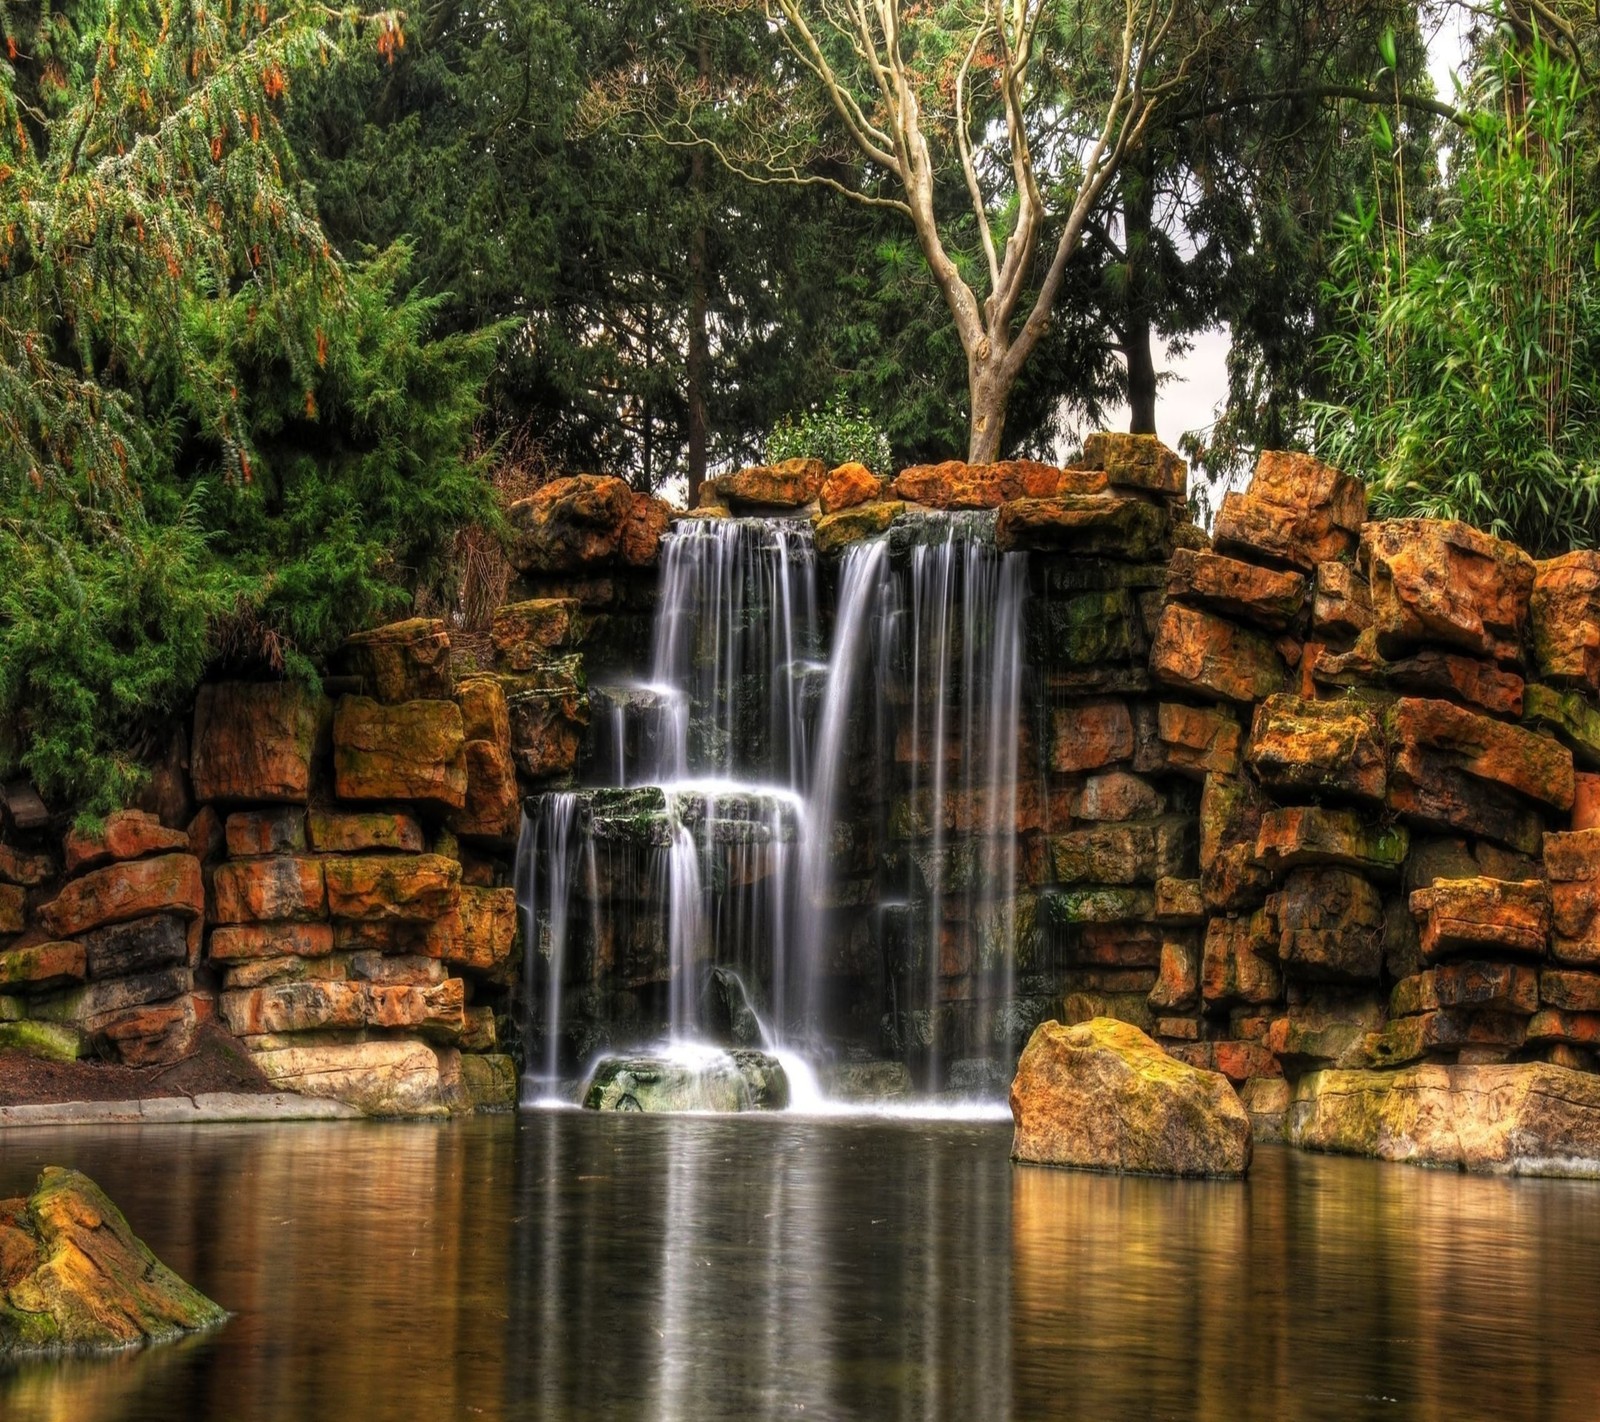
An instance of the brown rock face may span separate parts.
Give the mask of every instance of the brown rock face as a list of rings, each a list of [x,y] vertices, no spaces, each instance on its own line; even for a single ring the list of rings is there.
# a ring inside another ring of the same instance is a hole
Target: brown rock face
[[[1600,689],[1600,552],[1585,549],[1537,563],[1530,601],[1531,640],[1534,662],[1540,678],[1557,684]]]
[[[1071,813],[1075,819],[1094,821],[1123,821],[1160,815],[1166,808],[1166,798],[1144,779],[1125,771],[1110,771],[1089,776],[1071,801]]]
[[[1009,1097],[1016,1127],[1011,1155],[1018,1161],[1135,1173],[1240,1177],[1247,1171],[1252,1151],[1249,1119],[1225,1077],[1196,1069],[1169,1056],[1136,1027],[1106,1017],[1068,1027],[1052,1021],[1037,1028],[1022,1054]]]
[[[1262,784],[1277,793],[1330,795],[1381,804],[1385,797],[1387,755],[1379,719],[1374,709],[1350,697],[1336,701],[1314,701],[1287,694],[1271,695],[1256,708],[1247,760]]]
[[[223,993],[219,1002],[220,1015],[231,1032],[243,1036],[325,1030],[372,1028],[411,1028],[448,1039],[457,1038],[465,1026],[462,979],[447,979],[435,985],[381,984],[366,982],[334,981],[284,983]]]
[[[890,486],[895,498],[942,510],[992,509],[1017,498],[1050,498],[1062,492],[1092,491],[1097,482],[1102,489],[1106,481],[1067,477],[1056,467],[1032,461],[1007,461],[972,465],[955,459],[934,465],[911,466],[901,472]],[[1063,484],[1074,486],[1070,491]]]
[[[1055,771],[1072,772],[1097,769],[1132,757],[1135,743],[1132,716],[1126,703],[1119,700],[1101,699],[1080,702],[1053,712],[1050,765]]]
[[[552,652],[571,650],[583,637],[588,620],[579,601],[573,598],[542,598],[502,605],[493,614],[491,634],[497,665],[507,671],[524,672],[539,664]]]
[[[158,1066],[175,1062],[192,1052],[199,1028],[215,1016],[215,1000],[208,994],[188,992],[170,1000],[135,1006],[103,1015],[97,1022],[94,1038],[102,1051],[109,1050],[122,1064],[132,1067]]]
[[[305,812],[296,808],[287,810],[238,812],[228,816],[224,828],[226,851],[235,858],[305,851],[306,845]]]
[[[421,699],[447,699],[452,695],[453,679],[450,640],[442,619],[414,618],[350,635],[341,649],[340,658],[346,670],[362,679],[366,692],[375,699],[391,705]]]
[[[334,716],[334,764],[336,793],[343,800],[415,800],[446,809],[461,809],[466,801],[467,773],[461,712],[453,701],[414,701],[389,707],[367,698],[341,697]]]
[[[26,921],[26,891],[19,886],[0,885],[0,936],[21,933],[24,929]]]
[[[1543,956],[1550,930],[1550,907],[1543,881],[1508,882],[1480,877],[1438,881],[1431,887],[1413,892],[1409,900],[1410,910],[1421,926],[1421,953],[1429,962],[1454,953],[1491,950],[1535,957]]]
[[[1399,875],[1409,848],[1410,836],[1402,826],[1369,825],[1355,811],[1323,807],[1299,807],[1266,811],[1261,819],[1254,852],[1258,861],[1274,871],[1307,865],[1323,865],[1354,869],[1391,879]]]
[[[647,566],[655,561],[669,512],[658,500],[635,494],[623,480],[607,476],[579,475],[553,481],[507,509],[507,517],[516,533],[510,561],[523,574],[583,571],[608,565]]]
[[[882,496],[884,486],[883,481],[858,462],[848,462],[837,467],[829,472],[821,485],[818,496],[821,511],[825,515],[873,501]]]
[[[589,718],[589,707],[580,660],[574,657],[550,664],[527,676],[505,679],[512,756],[518,770],[533,780],[569,776],[575,768]]]
[[[1218,699],[1248,704],[1261,700],[1283,689],[1287,671],[1271,640],[1209,613],[1170,602],[1163,610],[1151,655],[1151,672],[1158,682],[1174,688]]]
[[[515,837],[519,826],[520,804],[515,769],[508,744],[485,740],[468,740],[465,745],[467,768],[467,791],[465,807],[450,817],[450,827],[458,834],[472,838],[503,840]]]
[[[1215,772],[1207,776],[1201,793],[1199,857],[1202,889],[1207,907],[1219,911],[1232,911],[1259,901],[1272,879],[1272,873],[1256,861],[1256,847],[1266,805],[1255,785],[1246,775],[1227,776]]]
[[[1369,588],[1365,579],[1350,564],[1342,562],[1325,562],[1317,565],[1312,625],[1315,636],[1336,642],[1352,640],[1368,629],[1372,622],[1372,608]]]
[[[1522,716],[1525,685],[1522,676],[1477,659],[1429,649],[1382,666],[1384,682],[1391,688],[1418,696],[1454,699],[1485,710],[1495,715],[1514,719]]]
[[[326,904],[323,861],[309,856],[284,855],[226,862],[214,870],[212,886],[212,921],[219,924],[254,923],[281,921],[311,921],[323,916]]]
[[[715,500],[734,508],[775,509],[791,510],[801,508],[816,500],[827,474],[827,467],[821,460],[813,458],[796,458],[765,466],[751,466],[715,480]],[[706,497],[703,487],[702,504]]]
[[[1099,432],[1088,436],[1084,448],[1084,464],[1103,472],[1112,488],[1131,488],[1181,498],[1186,494],[1188,467],[1182,457],[1161,443],[1155,436],[1113,432]]]
[[[312,810],[307,818],[311,847],[318,852],[347,853],[377,850],[420,852],[426,847],[422,828],[414,817],[402,813],[374,812],[349,813]]]
[[[1373,523],[1362,532],[1361,558],[1370,582],[1377,648],[1385,657],[1397,657],[1415,648],[1439,644],[1508,665],[1520,665],[1535,571],[1532,558],[1512,545],[1458,523],[1438,520],[1408,519]]]
[[[1289,874],[1280,892],[1269,899],[1269,909],[1279,924],[1279,958],[1285,969],[1310,980],[1376,982],[1383,966],[1384,942],[1384,912],[1380,894],[1364,877],[1342,868],[1303,868]]]
[[[188,849],[187,835],[181,831],[164,828],[156,815],[136,810],[121,810],[107,816],[98,832],[86,833],[75,828],[68,833],[65,842],[66,872],[70,875],[114,861],[130,860],[171,851]]]
[[[1397,703],[1390,717],[1390,739],[1395,751],[1388,795],[1389,806],[1425,824],[1483,834],[1526,854],[1538,851],[1542,829],[1539,817],[1525,803],[1530,800],[1564,812],[1572,806],[1575,787],[1571,753],[1552,740],[1521,727],[1508,725],[1443,701],[1406,698]]]
[[[1158,734],[1168,766],[1173,770],[1201,778],[1211,772],[1233,776],[1238,770],[1242,732],[1232,713],[1222,708],[1200,708],[1174,703],[1161,703],[1158,709]]]
[[[1169,565],[1168,596],[1231,617],[1239,618],[1272,630],[1283,630],[1298,616],[1305,601],[1307,579],[1299,573],[1272,570],[1206,550],[1177,549]]]
[[[1178,877],[1193,870],[1190,863],[1195,853],[1193,824],[1189,818],[1180,816],[1146,821],[1108,823],[1049,837],[1047,848],[1053,882],[1065,884],[1084,883],[1110,885],[1153,884],[1160,878]]]
[[[302,687],[289,683],[221,683],[202,686],[197,694],[191,772],[196,799],[204,801],[306,802],[311,785],[313,756],[327,704]]]
[[[1193,943],[1180,939],[1169,939],[1162,941],[1157,980],[1149,995],[1149,1005],[1153,1010],[1167,1012],[1184,1012],[1200,1007],[1200,952]]]
[[[37,919],[44,931],[58,938],[72,937],[94,928],[172,910],[184,918],[197,918],[205,912],[205,898],[199,860],[185,853],[114,864],[88,873],[66,885],[56,899],[38,909]]]
[[[425,951],[438,954],[445,962],[480,973],[498,981],[506,979],[514,967],[513,954],[517,933],[517,910],[514,891],[510,888],[484,888],[462,887],[456,914],[440,924],[441,932],[431,935]]]
[[[329,913],[334,919],[365,921],[426,921],[440,918],[458,906],[461,867],[458,862],[435,854],[407,856],[363,856],[327,861],[325,870]]]
[[[1311,573],[1320,563],[1335,561],[1353,551],[1365,517],[1366,497],[1362,484],[1306,455],[1276,452],[1262,453],[1248,493],[1226,495],[1215,525],[1216,549],[1248,558],[1261,556]]]
[[[54,875],[56,868],[54,861],[48,854],[25,851],[9,845],[0,844],[0,882],[32,887],[43,883]]]
[[[278,922],[236,925],[216,928],[211,934],[208,946],[209,958],[225,963],[289,957],[308,958],[326,957],[334,951],[334,931],[329,923]]]
[[[1201,983],[1203,997],[1208,1007],[1236,1004],[1266,1004],[1282,996],[1282,981],[1278,967],[1266,956],[1278,950],[1271,916],[1261,910],[1249,916],[1235,919],[1214,918],[1209,922],[1203,949]]]
[[[88,932],[81,939],[88,976],[94,979],[120,977],[143,973],[172,964],[188,963],[190,925],[176,914],[161,914]]]
[[[38,943],[0,951],[0,988],[9,991],[31,991],[67,985],[82,981],[86,974],[85,950],[81,943],[69,941]]]
[[[1057,550],[1138,563],[1161,561],[1168,553],[1171,535],[1170,518],[1164,510],[1138,497],[1073,494],[1063,494],[1055,497],[1014,499],[1001,504],[996,526],[996,545],[1000,552]]]
[[[76,1171],[47,1166],[29,1198],[0,1201],[0,1359],[29,1354],[124,1349],[141,1343],[165,1341],[224,1322],[225,1312],[166,1268],[134,1234],[118,1209],[90,1179]]]

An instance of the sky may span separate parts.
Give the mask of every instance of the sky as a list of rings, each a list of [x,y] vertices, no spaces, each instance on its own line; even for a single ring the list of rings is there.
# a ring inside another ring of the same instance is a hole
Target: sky
[[[1208,427],[1227,392],[1226,359],[1230,341],[1226,328],[1214,327],[1194,336],[1191,349],[1180,356],[1158,356],[1159,367],[1173,376],[1161,386],[1157,406],[1157,433],[1163,442],[1176,450],[1183,433]],[[1451,5],[1444,10],[1429,41],[1429,66],[1436,92],[1447,99],[1452,93],[1452,76],[1462,62],[1465,34],[1471,18],[1462,7]],[[1130,418],[1127,405],[1108,411],[1107,428],[1125,429]]]

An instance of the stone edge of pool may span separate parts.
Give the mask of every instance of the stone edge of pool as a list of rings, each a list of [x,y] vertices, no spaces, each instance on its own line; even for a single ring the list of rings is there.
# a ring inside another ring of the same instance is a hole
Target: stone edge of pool
[[[87,1101],[0,1106],[0,1130],[39,1126],[131,1124],[168,1124],[308,1120],[366,1120],[360,1109],[341,1102],[286,1093],[198,1093],[193,1096],[148,1098],[130,1101]]]

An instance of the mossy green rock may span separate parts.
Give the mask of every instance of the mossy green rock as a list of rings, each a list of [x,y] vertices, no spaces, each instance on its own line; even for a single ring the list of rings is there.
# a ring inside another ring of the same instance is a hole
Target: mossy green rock
[[[838,554],[853,544],[885,533],[904,512],[904,502],[890,500],[859,505],[821,516],[814,521],[814,541],[817,552],[825,557]]]
[[[1009,1097],[1016,1128],[1011,1158],[1024,1162],[1131,1173],[1236,1177],[1248,1171],[1252,1146],[1250,1118],[1225,1077],[1173,1059],[1137,1027],[1109,1018],[1097,1018],[1071,1026],[1049,1021],[1036,1028],[1021,1056]]]
[[[733,1112],[785,1109],[789,1101],[789,1086],[782,1064],[760,1051],[737,1049],[725,1051],[710,1048],[667,1052],[659,1056],[607,1057],[597,1063],[582,1100],[585,1109],[626,1112]]]
[[[120,1349],[168,1339],[220,1324],[227,1316],[223,1309],[174,1274],[136,1237],[118,1209],[92,1181],[77,1171],[47,1166],[30,1197],[0,1202],[0,1359],[20,1354]]]
[[[463,1054],[460,1061],[462,1086],[472,1110],[482,1113],[514,1110],[517,1104],[517,1078],[514,1060],[505,1054]]]
[[[65,1062],[76,1061],[82,1053],[84,1044],[82,1035],[75,1026],[35,1020],[0,1021],[0,1050],[16,1050],[38,1059]]]

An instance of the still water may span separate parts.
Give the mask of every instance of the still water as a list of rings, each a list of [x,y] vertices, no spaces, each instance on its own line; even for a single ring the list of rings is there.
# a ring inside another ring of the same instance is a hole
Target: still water
[[[1600,1416],[1600,1186],[1486,1179],[1262,1149],[1247,1185],[1126,1179],[1011,1166],[1007,1123],[786,1117],[680,1118],[552,1112],[449,1124],[331,1124],[9,1131],[0,1137],[0,1196],[24,1193],[43,1163],[73,1164],[100,1181],[163,1260],[236,1313],[215,1335],[109,1360],[31,1366],[0,1378],[0,1418],[24,1419],[248,1419],[424,1422],[436,1418],[1219,1418],[1591,1418]]]

